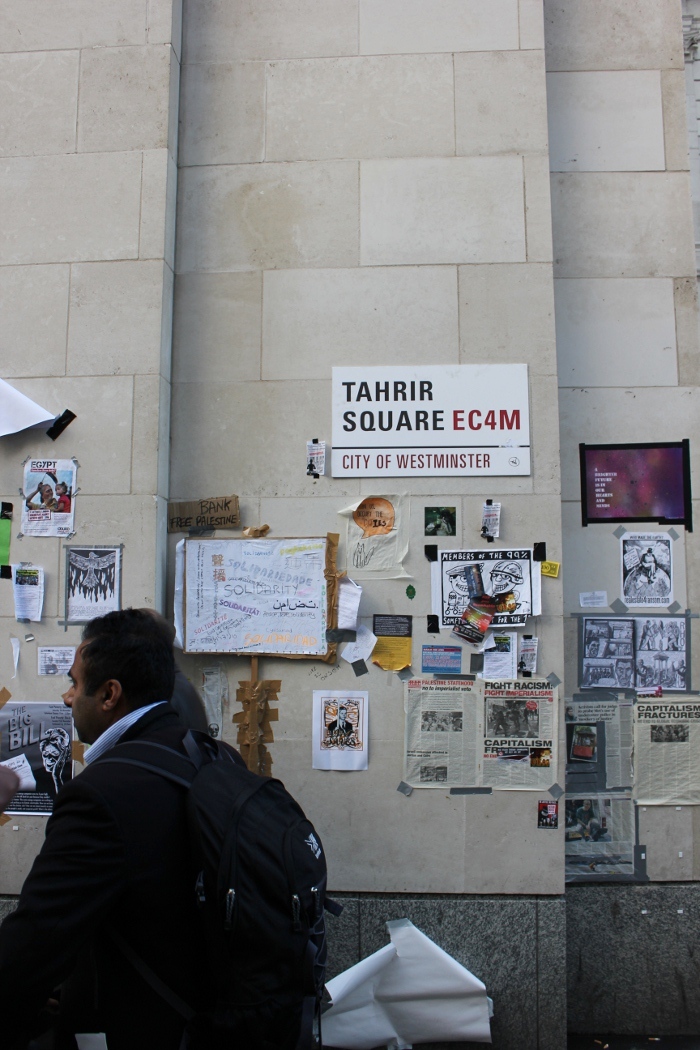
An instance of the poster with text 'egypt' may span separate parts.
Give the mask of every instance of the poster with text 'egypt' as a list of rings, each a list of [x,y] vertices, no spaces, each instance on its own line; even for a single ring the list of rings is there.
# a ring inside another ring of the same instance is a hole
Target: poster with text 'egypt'
[[[323,656],[327,653],[326,630],[328,623],[327,587],[325,575],[328,537],[271,540],[267,539],[187,540],[185,544],[185,650],[189,652],[227,652],[261,654]]]

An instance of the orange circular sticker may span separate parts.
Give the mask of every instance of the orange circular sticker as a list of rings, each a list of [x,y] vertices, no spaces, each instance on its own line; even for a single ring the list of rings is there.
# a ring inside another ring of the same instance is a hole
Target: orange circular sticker
[[[393,506],[387,499],[379,497],[370,497],[363,500],[353,513],[353,520],[363,531],[363,538],[375,535],[382,535],[390,533],[394,527],[395,519],[395,514]]]

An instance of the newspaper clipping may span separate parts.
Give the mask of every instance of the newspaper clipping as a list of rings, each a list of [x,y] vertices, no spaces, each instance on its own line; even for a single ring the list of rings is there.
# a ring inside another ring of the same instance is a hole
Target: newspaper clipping
[[[673,602],[672,543],[671,536],[667,533],[627,533],[621,539],[622,599],[628,606],[668,606]]]
[[[121,605],[121,564],[122,548],[114,547],[66,548],[67,566],[66,594],[67,622],[71,624],[85,623],[95,618],[120,609]]]
[[[583,797],[567,795],[565,802],[565,863],[566,881],[602,881],[606,879],[613,881],[622,877],[633,878],[635,873],[634,858],[635,830],[633,802],[629,796],[609,796],[602,793]]]
[[[67,459],[53,460],[28,460],[24,466],[23,487],[24,502],[22,506],[21,531],[25,536],[67,537],[74,532],[74,521],[77,468],[74,461]]]
[[[20,789],[6,808],[6,812],[14,814],[50,815],[57,792],[72,776],[71,744],[72,736],[72,718],[70,710],[62,703],[39,702],[21,703],[10,701],[0,709],[0,762],[15,771],[20,779]]]
[[[557,690],[545,681],[480,681],[413,679],[406,684],[406,736],[404,781],[415,787],[490,786],[496,789],[548,789],[556,778],[556,731]]]
[[[558,690],[545,680],[528,679],[520,681],[486,681],[484,688],[484,717],[483,784],[494,788],[515,789],[547,789],[556,781],[556,757]]]
[[[579,782],[579,775],[583,773],[587,778],[592,774],[595,779],[585,782],[599,784],[598,768],[602,774],[602,785],[607,789],[630,788],[632,775],[631,764],[633,732],[632,727],[632,704],[616,700],[600,701],[566,702],[567,754],[567,786],[572,776]]]
[[[655,698],[651,700],[640,699],[635,706],[634,795],[638,803],[647,805],[662,804],[692,805],[700,803],[700,699],[663,701]]]

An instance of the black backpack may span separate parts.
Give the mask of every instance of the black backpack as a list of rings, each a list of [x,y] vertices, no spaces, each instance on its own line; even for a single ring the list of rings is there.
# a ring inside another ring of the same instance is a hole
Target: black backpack
[[[191,729],[182,740],[188,755],[156,742],[138,740],[117,745],[98,761],[135,764],[188,788],[187,808],[196,897],[202,920],[212,974],[217,978],[209,1010],[198,1014],[166,986],[114,928],[109,934],[143,979],[188,1021],[184,1046],[194,1048],[240,1047],[249,1050],[309,1050],[320,1045],[320,1005],[324,987],[326,952],[324,909],[339,916],[342,906],[326,897],[327,870],[323,850],[314,827],[280,781],[251,773],[227,745]]]

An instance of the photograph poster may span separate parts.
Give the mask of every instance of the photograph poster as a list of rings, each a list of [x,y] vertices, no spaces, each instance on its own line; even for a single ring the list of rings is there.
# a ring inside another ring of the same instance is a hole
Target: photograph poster
[[[356,771],[368,769],[368,693],[363,691],[313,690],[313,754],[312,769]]]
[[[57,791],[72,777],[72,717],[70,709],[62,702],[19,702],[9,701],[0,710],[0,763],[14,770],[20,779],[20,788],[5,809],[8,814],[51,815]]]
[[[565,802],[565,878],[567,882],[633,880],[635,876],[635,827],[634,806],[629,796],[615,796],[600,794],[592,794],[588,796],[576,797],[567,795]]]
[[[24,464],[23,485],[23,498],[21,521],[21,533],[26,536],[59,537],[69,537],[74,531],[75,498],[77,486],[77,464],[71,459],[50,460],[30,459]]]
[[[71,547],[66,547],[66,621],[70,624],[81,624],[121,608],[121,568],[122,546]]]

